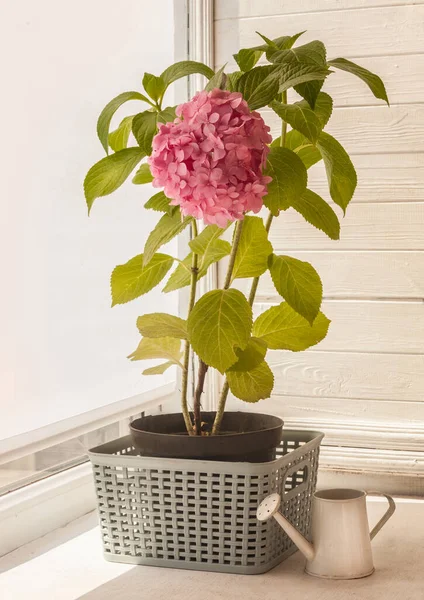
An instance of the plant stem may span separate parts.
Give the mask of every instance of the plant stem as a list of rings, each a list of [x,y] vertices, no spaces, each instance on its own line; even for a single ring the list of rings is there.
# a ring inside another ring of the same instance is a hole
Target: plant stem
[[[204,380],[209,367],[201,360],[199,361],[198,378],[198,383],[195,391],[193,412],[194,414],[194,430],[196,435],[201,435],[201,396],[203,392]],[[235,228],[232,248],[223,289],[225,290],[230,287],[232,274],[243,227],[243,221],[237,221]]]
[[[229,387],[227,379],[225,379],[219,400],[218,407],[212,430],[212,434],[216,435],[219,433],[225,409],[227,399],[229,391]],[[253,279],[248,299],[250,306],[253,306],[260,278],[259,276]],[[285,146],[287,130],[287,123],[282,120],[282,125],[280,141],[280,146],[283,147]],[[267,233],[269,233],[273,218],[272,214],[270,211],[265,226]],[[282,93],[281,100],[282,103],[287,103],[287,93],[286,91]]]
[[[195,391],[193,412],[194,414],[194,431],[195,435],[201,435],[202,431],[201,406],[201,396],[203,392],[204,385],[206,374],[209,366],[200,359],[199,365],[197,386]]]
[[[181,400],[182,411],[187,431],[189,435],[193,435],[193,427],[190,416],[187,401],[188,379],[188,374],[190,358],[190,344],[188,340],[186,340],[184,348],[182,381]],[[195,302],[198,273],[198,255],[194,252],[192,257],[191,274],[190,295],[189,299],[188,316],[193,308]],[[193,239],[198,235],[197,224],[193,218],[191,225]]]

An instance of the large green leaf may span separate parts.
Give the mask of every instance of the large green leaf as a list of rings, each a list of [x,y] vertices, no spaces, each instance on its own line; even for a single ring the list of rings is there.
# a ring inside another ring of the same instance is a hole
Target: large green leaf
[[[182,231],[183,231],[193,218],[189,217],[182,218],[179,212],[174,213],[176,214],[164,214],[159,221],[148,237],[144,249],[144,265],[148,265],[157,250],[163,245],[171,240]]]
[[[246,402],[256,402],[262,399],[269,398],[272,392],[274,381],[273,373],[267,363],[264,361],[250,371],[227,371],[227,380],[231,391],[234,396]]]
[[[191,278],[192,252],[183,259],[183,260],[179,262],[176,268],[169,278],[164,288],[163,287],[163,292],[168,293],[177,290],[190,284]],[[198,277],[199,280],[199,274]]]
[[[134,116],[132,124],[132,131],[137,142],[146,155],[150,155],[152,150],[152,141],[157,129],[157,125],[158,113],[154,111],[145,111]]]
[[[330,194],[334,202],[340,206],[345,213],[346,208],[353,196],[357,183],[357,178],[355,169],[349,156],[338,141],[327,133],[322,132],[316,144],[316,145],[322,156],[325,166],[330,190]]]
[[[334,240],[338,240],[340,236],[340,224],[336,214],[326,201],[322,199],[319,195],[308,189],[307,189],[292,203],[292,207],[304,217],[304,219],[318,229],[323,231],[327,236]]]
[[[329,69],[309,64],[304,64],[293,62],[294,63],[280,64],[280,82],[279,91],[280,93],[292,87],[296,88],[301,84],[311,81],[320,80],[324,80],[330,73]]]
[[[152,177],[149,165],[147,163],[143,163],[139,168],[136,173],[132,180],[132,183],[137,184],[144,184],[149,183],[153,181],[153,177]]]
[[[278,215],[280,210],[286,210],[291,204],[294,199],[303,193],[306,188],[307,182],[307,172],[304,164],[300,158],[292,151],[287,148],[276,147],[272,147],[267,159],[265,174],[272,177],[272,182],[268,184],[268,193],[264,198],[264,203],[269,209],[273,215]]]
[[[237,362],[229,368],[227,372],[232,371],[250,371],[256,367],[264,360],[267,350],[265,342],[256,338],[252,337],[244,350],[236,349],[236,353],[238,357]]]
[[[97,162],[88,172],[84,181],[84,190],[89,213],[95,199],[112,193],[121,186],[145,155],[145,153],[139,148],[128,148],[106,157]]]
[[[298,63],[304,66],[309,64],[310,74],[315,69],[320,70],[325,69],[328,76],[329,72],[326,62],[326,52],[325,47],[322,42],[315,40],[304,45],[274,54],[270,59],[274,62]],[[311,108],[314,108],[317,97],[323,84],[323,77],[320,76],[316,77],[311,76],[307,79],[296,82],[293,86],[298,93],[306,100]]]
[[[252,310],[244,295],[240,291],[233,289],[210,291],[202,296],[196,303],[188,318],[188,328],[189,340],[195,352],[206,364],[215,368],[223,373],[238,360],[236,348],[244,349],[247,345],[250,335],[252,324]]]
[[[143,376],[144,375],[161,375],[172,366],[175,366],[175,363],[171,361],[167,361],[167,362],[151,367],[142,371]]]
[[[305,166],[307,170],[323,158],[317,148],[302,134],[296,130],[292,130],[287,133],[285,146],[297,154]],[[271,147],[279,147],[280,143],[280,138],[277,138],[272,142]]]
[[[233,56],[239,67],[241,71],[245,72],[251,70],[256,64],[262,55],[263,52],[258,50],[252,49],[241,49],[238,53],[233,55]]]
[[[322,67],[326,67],[326,50],[324,44],[318,40],[314,40],[303,45],[288,49],[283,49],[279,52],[274,54],[272,57],[272,62],[280,64],[285,62],[292,63],[296,62],[299,63],[310,64]]]
[[[269,260],[269,268],[273,282],[277,291],[295,311],[305,318],[312,325],[318,314],[322,301],[322,282],[316,270],[307,262],[285,255],[272,255]]]
[[[162,77],[158,77],[149,73],[145,73],[143,77],[143,86],[148,95],[156,102],[161,99],[167,87],[165,82]]]
[[[224,233],[225,229],[221,228],[216,225],[208,225],[203,229],[199,235],[189,242],[190,249],[197,254],[202,255],[206,254],[210,245]]]
[[[166,197],[163,191],[160,191],[150,198],[144,205],[145,209],[150,209],[159,212],[163,212],[172,215],[177,212],[179,212],[179,206],[170,205],[170,199]]]
[[[271,102],[278,95],[280,76],[280,68],[270,65],[256,67],[243,74],[237,81],[235,85],[235,90],[241,93],[252,111],[265,106]]]
[[[186,321],[176,316],[165,313],[151,313],[138,317],[137,322],[137,326],[142,336],[150,338],[155,338],[168,337],[182,339],[187,339],[187,326]]]
[[[243,72],[239,71],[235,71],[226,75],[227,76],[226,89],[233,92],[233,91],[237,91],[237,86],[239,79],[243,76]]]
[[[289,306],[286,301],[277,306],[273,306],[259,316],[256,320],[253,326],[253,335],[264,341],[269,349],[275,349],[297,351],[302,351],[318,343],[324,339],[327,333],[330,322],[324,314],[320,312],[311,327],[308,321]]]
[[[317,97],[315,104],[314,111],[320,120],[323,128],[327,124],[331,116],[333,107],[333,102],[332,98],[328,94],[324,92],[320,92]]]
[[[298,102],[293,104],[283,104],[277,101],[273,101],[270,105],[274,112],[290,125],[294,129],[300,132],[305,136],[314,144],[322,130],[322,124],[316,113],[313,111],[305,101]]]
[[[245,216],[242,227],[242,231],[236,256],[231,279],[255,277],[262,275],[268,269],[268,258],[272,252],[272,246],[268,239],[268,235],[261,217]]]
[[[142,338],[136,350],[127,357],[133,361],[153,359],[158,359],[162,358],[167,360],[182,367],[180,360],[182,355],[181,348],[181,342],[179,339],[167,337],[161,338]]]
[[[205,88],[206,91],[210,91],[216,88],[225,89],[225,85],[227,80],[227,77],[224,71],[226,64],[220,68],[208,82]]]
[[[99,116],[97,124],[97,133],[100,141],[107,154],[108,152],[108,139],[110,124],[113,116],[118,108],[127,101],[134,100],[139,100],[150,103],[148,99],[140,93],[135,91],[131,91],[129,92],[124,92],[116,97],[108,103]]]
[[[119,304],[123,304],[135,299],[153,289],[165,276],[173,264],[174,259],[170,256],[158,253],[154,255],[147,266],[143,266],[143,255],[141,254],[133,258],[123,265],[119,265],[113,270],[111,278],[112,306]]]
[[[388,105],[389,103],[386,90],[383,82],[380,77],[366,69],[344,58],[337,58],[328,62],[329,65],[352,74],[363,80],[368,86],[376,98],[384,100]]]
[[[130,133],[131,133],[133,116],[128,116],[123,119],[117,129],[109,134],[108,139],[109,145],[115,153],[127,147]]]
[[[167,68],[160,76],[165,83],[167,87],[173,82],[181,78],[196,73],[201,74],[209,79],[214,76],[214,71],[209,67],[203,63],[192,61],[182,61],[174,64]]]

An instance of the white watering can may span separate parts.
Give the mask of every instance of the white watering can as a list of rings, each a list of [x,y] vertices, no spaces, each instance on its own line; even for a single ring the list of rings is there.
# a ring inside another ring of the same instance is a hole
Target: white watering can
[[[371,541],[396,510],[393,497],[377,492],[367,492],[350,489],[331,489],[315,492],[313,497],[312,514],[312,544],[278,511],[281,501],[280,495],[275,493],[265,498],[258,508],[257,517],[261,522],[273,517],[292,540],[307,559],[305,572],[316,577],[335,579],[351,579],[365,577],[374,573]],[[383,496],[389,501],[389,508],[370,533],[369,529],[366,505],[366,495],[373,496]]]

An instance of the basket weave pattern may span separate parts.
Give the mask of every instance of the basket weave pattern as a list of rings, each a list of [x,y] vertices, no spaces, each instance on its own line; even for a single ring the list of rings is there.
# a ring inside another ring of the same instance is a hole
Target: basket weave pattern
[[[258,573],[267,571],[297,549],[275,521],[259,522],[256,518],[256,508],[264,497],[273,492],[279,492],[283,499],[281,511],[308,538],[310,531],[312,494],[315,490],[321,434],[296,431],[286,431],[276,460],[268,463],[238,463],[141,457],[136,454],[128,436],[94,449],[89,453],[93,468],[105,558],[120,562],[239,573]]]

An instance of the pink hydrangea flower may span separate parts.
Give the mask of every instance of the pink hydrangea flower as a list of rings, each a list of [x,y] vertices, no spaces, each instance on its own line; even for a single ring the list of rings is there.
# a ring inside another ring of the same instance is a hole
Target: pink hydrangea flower
[[[262,174],[271,141],[269,130],[259,113],[251,111],[240,93],[215,89],[210,92],[202,91],[188,102],[177,107],[177,117],[174,122],[160,125],[159,130],[153,141],[153,151],[148,160],[154,180],[152,185],[164,188],[164,192],[173,205],[180,205],[182,214],[201,219],[207,224],[215,224],[224,228],[229,221],[240,220],[247,211],[260,212],[270,179]]]

